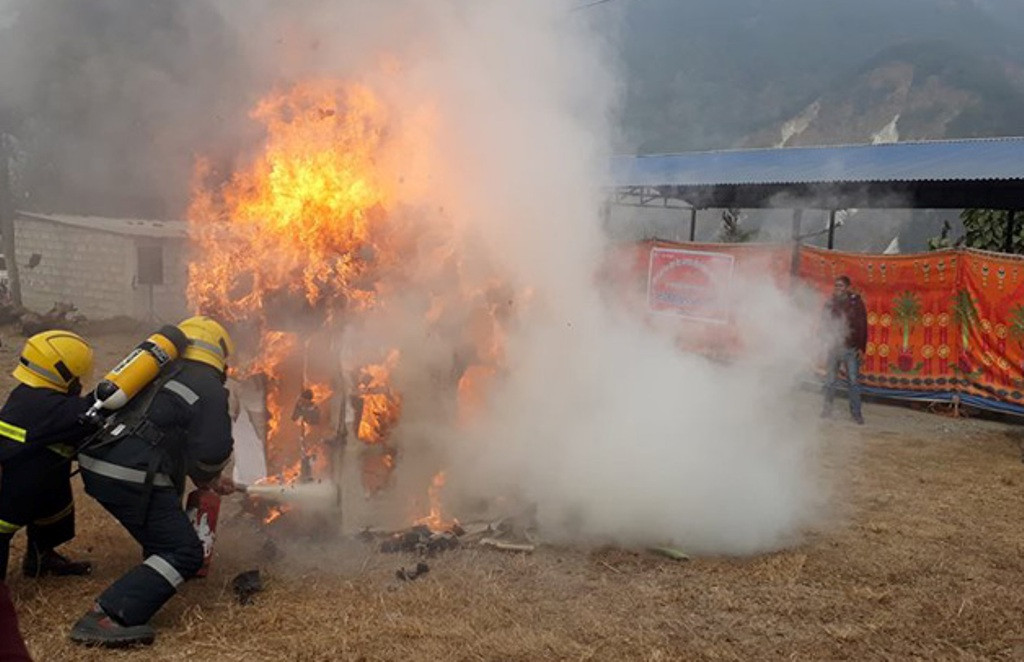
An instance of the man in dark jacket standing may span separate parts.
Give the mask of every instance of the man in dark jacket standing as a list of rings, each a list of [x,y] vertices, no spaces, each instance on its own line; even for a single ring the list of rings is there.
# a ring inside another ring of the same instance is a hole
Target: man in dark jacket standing
[[[10,540],[20,528],[27,527],[28,542],[22,568],[23,575],[32,577],[44,575],[85,575],[91,571],[91,563],[73,561],[56,552],[54,548],[75,536],[74,504],[70,479],[71,458],[75,447],[96,429],[81,420],[93,399],[80,397],[83,380],[92,372],[93,352],[88,343],[74,332],[53,329],[35,335],[26,341],[13,375],[20,384],[14,388],[0,410],[0,546],[0,581],[6,577]]]
[[[219,323],[207,317],[193,317],[178,325],[189,341],[181,359],[164,375],[125,407],[117,420],[125,424],[109,426],[109,436],[80,452],[79,461],[87,493],[99,501],[142,546],[144,561],[108,587],[70,632],[73,642],[114,647],[153,643],[155,630],[148,624],[152,616],[174,595],[179,585],[196,574],[203,562],[203,546],[181,504],[187,475],[198,485],[208,485],[219,491],[229,491],[230,484],[219,476],[231,453],[233,445],[225,382],[226,362],[234,349],[229,335]]]
[[[863,424],[859,378],[859,365],[866,348],[867,338],[867,319],[866,308],[862,297],[851,290],[851,280],[842,274],[835,279],[833,296],[827,301],[825,308],[826,321],[837,334],[828,354],[826,369],[825,399],[822,417],[831,416],[839,365],[845,366],[848,383],[848,393],[851,416],[857,424]]]

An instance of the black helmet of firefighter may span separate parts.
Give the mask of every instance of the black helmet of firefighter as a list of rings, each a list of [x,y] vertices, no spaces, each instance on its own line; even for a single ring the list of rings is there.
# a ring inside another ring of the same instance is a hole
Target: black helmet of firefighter
[[[225,373],[227,360],[234,352],[235,348],[231,337],[221,324],[211,318],[204,316],[195,316],[180,323],[178,327],[188,339],[188,344],[182,356],[185,359],[197,361],[212,366],[220,372]]]
[[[51,389],[59,392],[77,394],[81,389],[81,382],[89,377],[93,368],[93,351],[90,345],[80,336],[70,331],[62,330],[49,330],[30,337],[26,342],[19,358],[19,363],[12,374],[21,383],[31,387]]]

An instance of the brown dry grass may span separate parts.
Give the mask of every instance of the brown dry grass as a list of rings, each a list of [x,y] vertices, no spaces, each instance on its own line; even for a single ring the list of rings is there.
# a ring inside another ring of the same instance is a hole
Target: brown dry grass
[[[866,407],[869,425],[861,429],[839,420],[828,424],[828,461],[840,485],[835,496],[841,516],[794,549],[747,559],[709,558],[680,563],[629,550],[546,548],[526,557],[469,548],[430,560],[430,574],[407,584],[394,579],[394,570],[416,559],[376,553],[358,543],[333,543],[285,551],[284,560],[261,566],[268,584],[253,606],[234,605],[229,583],[234,574],[257,565],[252,536],[227,506],[214,570],[208,579],[190,583],[154,620],[160,634],[155,647],[130,653],[75,648],[66,640],[69,627],[102,588],[139,559],[136,546],[87,496],[80,495],[80,536],[68,547],[99,562],[95,575],[84,579],[32,581],[12,578],[12,587],[29,647],[38,660],[483,660],[591,659],[595,660],[912,659],[1012,659],[1024,657],[1023,537],[1019,527],[1024,475],[1012,429],[1000,424],[957,420],[878,405]],[[136,338],[113,335],[100,340],[99,365],[110,365]],[[0,350],[4,365],[11,364],[11,347]]]

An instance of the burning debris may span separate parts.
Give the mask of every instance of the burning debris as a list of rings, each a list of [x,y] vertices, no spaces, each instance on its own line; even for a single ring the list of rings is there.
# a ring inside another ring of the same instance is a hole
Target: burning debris
[[[473,545],[504,551],[528,553],[534,551],[539,543],[532,526],[516,518],[506,518],[491,522],[478,522],[464,526],[454,523],[448,529],[438,530],[423,524],[418,524],[403,530],[392,532],[381,532],[366,528],[358,536],[364,541],[372,544],[379,543],[379,551],[386,553],[411,553],[423,556],[434,556],[439,553]]]
[[[446,531],[436,532],[423,525],[418,525],[406,530],[391,534],[380,543],[380,551],[386,553],[414,553],[425,556],[433,556],[439,553],[458,548],[460,543],[457,531]]]

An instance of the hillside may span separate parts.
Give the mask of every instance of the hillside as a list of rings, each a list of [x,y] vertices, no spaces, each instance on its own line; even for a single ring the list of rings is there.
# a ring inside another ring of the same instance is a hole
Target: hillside
[[[932,138],[947,135],[1003,135],[1022,131],[1018,117],[1024,116],[1019,90],[1024,88],[1024,24],[1018,4],[1007,0],[867,0],[857,3],[825,3],[809,0],[724,0],[714,3],[682,3],[669,0],[638,0],[625,4],[621,52],[626,81],[621,120],[620,151],[659,152],[722,148],[746,144],[776,144],[785,123],[809,121],[805,144],[816,136],[829,143],[869,139],[902,111],[907,135]],[[956,107],[955,117],[941,107],[948,101]],[[826,126],[832,120],[841,128]]]
[[[992,57],[982,57],[945,41],[926,41],[904,44],[887,49],[869,61],[857,71],[832,83],[825,92],[795,115],[755,133],[742,142],[749,146],[788,146],[996,136],[1024,134],[1024,84],[1015,77],[1016,71]]]

